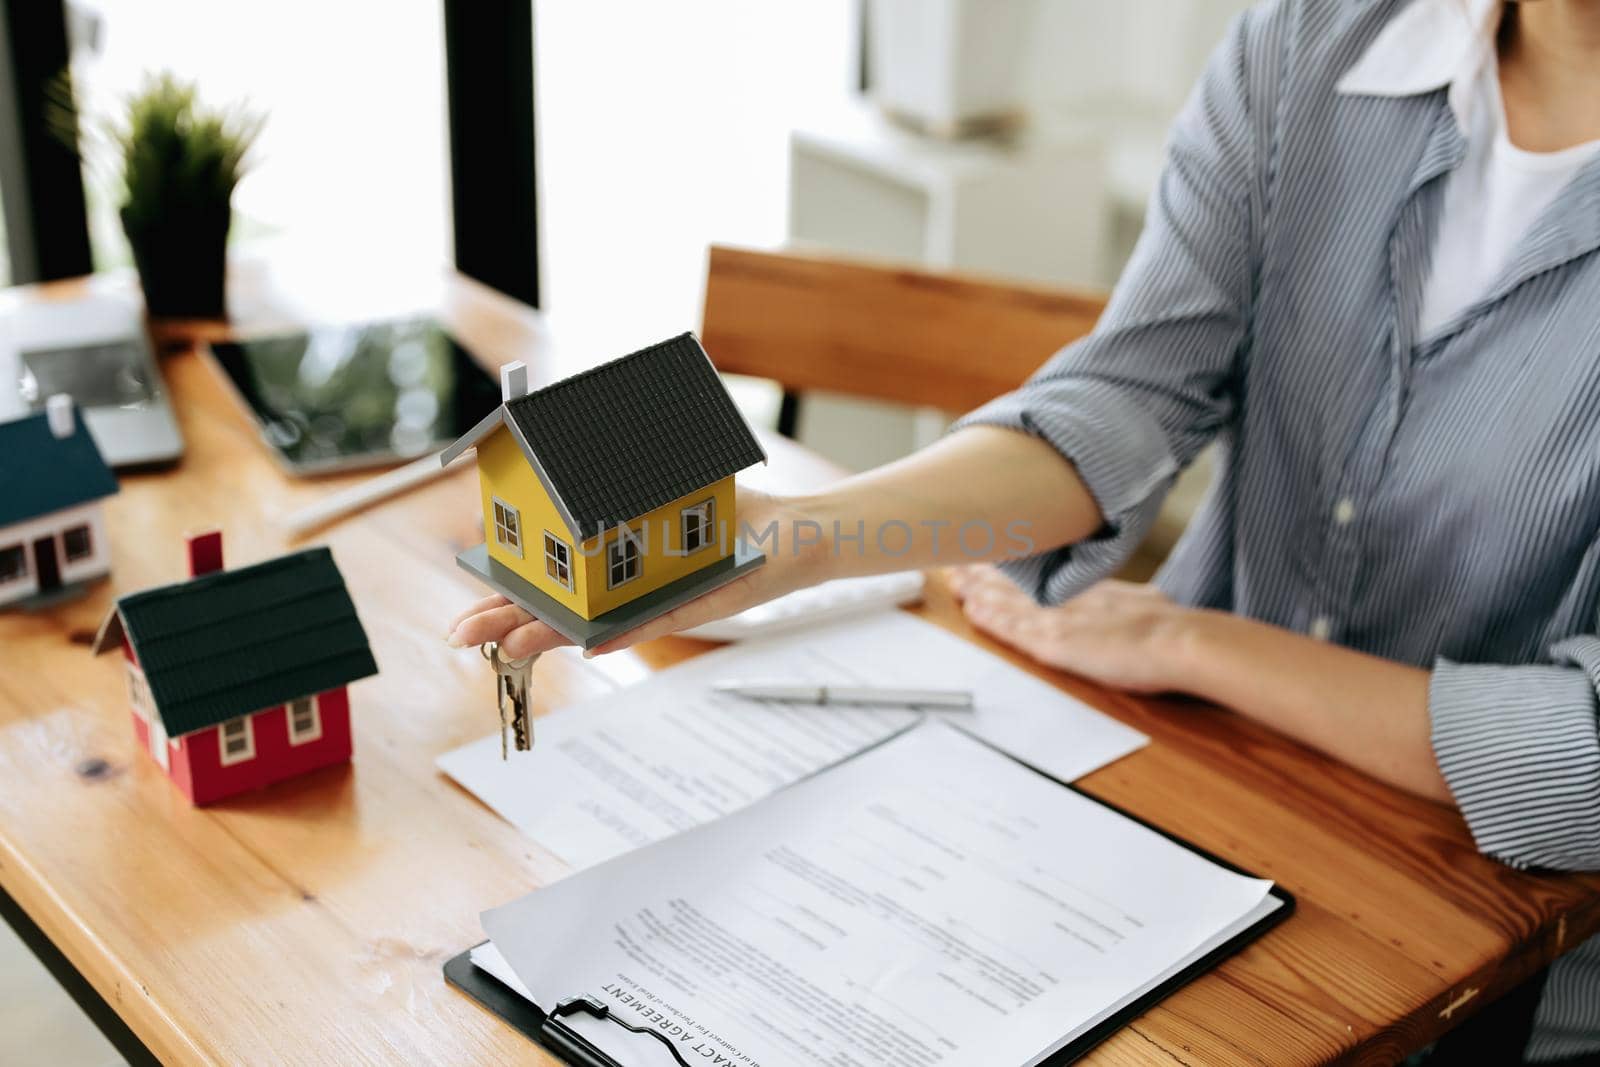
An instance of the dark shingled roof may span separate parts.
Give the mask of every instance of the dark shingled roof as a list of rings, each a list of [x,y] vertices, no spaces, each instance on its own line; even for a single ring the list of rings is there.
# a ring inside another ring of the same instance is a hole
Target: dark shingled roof
[[[115,494],[119,486],[82,421],[81,412],[74,408],[74,431],[68,438],[56,438],[49,428],[47,413],[41,412],[0,424],[0,527]]]
[[[505,410],[538,460],[552,488],[579,527],[575,535],[585,541],[605,527],[631,521],[657,507],[705,487],[767,458],[694,335],[685,333],[508,402]]]
[[[117,604],[125,632],[145,673],[154,702],[169,735],[175,737],[248,713],[337,687],[377,672],[368,642],[340,573],[327,548],[312,548],[247,567],[218,572],[124,597]]]

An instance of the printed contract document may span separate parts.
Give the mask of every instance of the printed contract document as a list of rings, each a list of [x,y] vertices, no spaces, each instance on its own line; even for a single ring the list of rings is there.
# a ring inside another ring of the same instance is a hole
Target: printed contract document
[[[845,763],[719,819],[593,867],[483,915],[490,941],[472,960],[545,1010],[574,995],[590,994],[622,1019],[666,1035],[688,1062],[759,1067],[1005,1067],[1036,1063],[1274,903],[1270,883],[1239,875],[1026,767],[942,722],[928,721]],[[572,1016],[573,1026],[623,1065],[672,1064],[661,1044],[603,1019]]]
[[[584,868],[655,840],[718,819],[882,740],[917,720],[917,713],[898,709],[765,705],[712,691],[716,683],[734,676],[781,681],[973,690],[977,711],[963,714],[962,726],[1060,779],[1072,780],[1138,748],[1148,740],[1139,733],[953,634],[898,610],[716,650],[655,674],[635,685],[540,718],[534,750],[502,760],[498,733],[443,755],[437,765],[505,818],[573,868]]]

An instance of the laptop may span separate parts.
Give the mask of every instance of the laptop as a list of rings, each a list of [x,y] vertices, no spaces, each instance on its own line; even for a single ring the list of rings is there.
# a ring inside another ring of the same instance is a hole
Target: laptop
[[[135,300],[94,294],[81,299],[9,305],[0,311],[0,422],[43,409],[50,396],[60,393],[70,395],[81,409],[86,426],[106,463],[114,468],[165,464],[178,460],[184,445],[144,324],[141,305]]]

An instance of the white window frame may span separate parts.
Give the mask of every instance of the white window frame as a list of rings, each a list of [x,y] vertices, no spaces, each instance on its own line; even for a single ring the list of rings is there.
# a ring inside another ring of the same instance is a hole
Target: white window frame
[[[26,541],[12,544],[0,544],[0,551],[18,550],[20,552],[21,568],[15,575],[10,576],[0,575],[0,586],[27,580],[31,576],[30,557]]]
[[[148,748],[152,756],[164,770],[170,769],[169,747],[176,747],[176,740],[167,736],[163,723],[156,710],[146,675],[136,663],[129,660],[126,664],[130,704],[135,714],[146,726]]]
[[[711,498],[684,508],[680,511],[680,547],[684,555],[691,555],[711,546],[715,540],[713,533],[715,518],[715,498]],[[691,519],[699,519],[701,526],[701,542],[691,549],[688,543]]]
[[[63,529],[60,534],[60,543],[61,561],[64,566],[93,558],[95,554],[95,534],[92,524],[84,522]],[[81,554],[73,556],[68,546],[67,535],[80,530],[85,534],[87,546]]]
[[[524,558],[524,548],[525,538],[519,510],[497,496],[491,496],[491,520],[493,527],[493,537],[498,546],[519,559]],[[507,536],[508,531],[515,543],[508,543]]]
[[[573,560],[573,552],[571,544],[556,536],[546,529],[543,533],[543,545],[545,560],[545,576],[553,579],[569,591],[573,591],[575,587]],[[552,572],[555,568],[564,566],[568,577],[563,583],[558,574]],[[559,553],[552,550],[552,545],[559,549]],[[564,560],[559,557],[562,552],[565,556]]]
[[[130,705],[139,716],[148,722],[153,716],[153,704],[150,694],[147,680],[141,667],[129,660],[126,664]]]
[[[253,715],[244,715],[218,723],[217,734],[219,750],[219,761],[222,766],[230,766],[249,761],[255,757],[256,753],[253,724]],[[228,748],[228,728],[236,723],[242,723],[244,730],[245,748],[237,753],[230,754]]]
[[[289,701],[284,706],[288,741],[291,746],[297,746],[320,740],[323,735],[323,725],[320,710],[320,698],[314,695]],[[297,732],[295,721],[295,707],[298,703],[308,705],[311,717],[311,728],[303,733]]]
[[[625,527],[619,527],[617,537],[607,544],[605,557],[607,584],[607,589],[615,589],[637,580],[642,573],[643,553],[640,538]],[[625,561],[622,565],[624,576],[621,580],[615,580],[616,566],[613,561],[613,553],[618,551],[624,543],[630,544],[635,548],[633,573],[628,575]]]

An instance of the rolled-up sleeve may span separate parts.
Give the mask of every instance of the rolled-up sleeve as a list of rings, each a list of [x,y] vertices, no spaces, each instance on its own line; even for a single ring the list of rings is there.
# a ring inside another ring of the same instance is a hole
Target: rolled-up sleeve
[[[1585,635],[1562,641],[1551,649],[1553,664],[1526,666],[1472,665],[1441,659],[1435,665],[1430,688],[1432,740],[1437,762],[1481,852],[1514,866],[1577,870],[1600,869],[1600,660],[1600,637]]]
[[[1247,346],[1261,223],[1267,197],[1267,161],[1281,37],[1277,4],[1265,4],[1237,18],[1172,129],[1163,174],[1152,198],[1140,241],[1094,333],[1060,351],[1023,386],[966,416],[956,426],[995,425],[1040,437],[1071,461],[1106,519],[1105,528],[1090,541],[1004,564],[1013,578],[1043,602],[1059,602],[1120,566],[1147,532],[1177,474],[1233,415],[1234,383]]]

